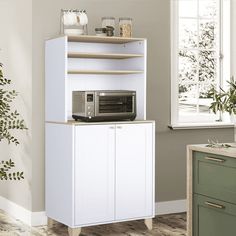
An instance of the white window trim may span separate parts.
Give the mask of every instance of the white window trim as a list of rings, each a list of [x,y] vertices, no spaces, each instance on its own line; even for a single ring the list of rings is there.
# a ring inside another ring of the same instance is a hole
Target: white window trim
[[[233,78],[236,79],[236,69],[235,65],[236,61],[236,30],[235,31],[236,25],[236,1],[231,1],[231,8],[230,6],[231,12],[231,75],[235,77]]]
[[[212,123],[180,123],[177,125],[170,125],[169,128],[173,130],[183,130],[200,129],[204,129],[227,128],[234,128],[234,124],[233,123],[219,122],[216,122]]]
[[[179,111],[178,106],[178,100],[175,98],[178,98],[178,85],[177,87],[178,80],[177,82],[178,78],[176,75],[178,74],[178,67],[177,60],[178,62],[177,46],[179,44],[178,39],[178,33],[176,25],[179,25],[179,19],[177,11],[179,5],[179,1],[171,0],[171,28],[170,26],[171,34],[171,126],[176,125],[177,125],[178,115]]]
[[[223,122],[195,123],[179,123],[178,120],[179,109],[178,108],[178,73],[178,54],[176,53],[178,48],[179,43],[178,40],[179,39],[178,34],[178,27],[175,26],[179,24],[178,9],[179,1],[177,0],[171,0],[171,6],[170,4],[171,10],[170,9],[171,15],[171,25],[170,29],[171,41],[171,123],[169,127],[172,129],[193,129],[216,128],[231,128],[235,125],[231,122]],[[233,15],[231,10],[231,17],[230,15],[231,21]],[[231,0],[227,0],[230,2],[230,6],[231,4]],[[221,0],[222,5],[224,0]],[[232,56],[231,54],[231,58],[232,60]],[[221,36],[219,37],[222,37],[222,33]],[[222,44],[222,39],[221,42]],[[232,71],[232,66],[231,69]]]

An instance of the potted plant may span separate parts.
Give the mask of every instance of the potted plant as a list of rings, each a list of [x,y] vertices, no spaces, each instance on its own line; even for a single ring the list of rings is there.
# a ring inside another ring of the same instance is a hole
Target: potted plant
[[[229,86],[228,90],[224,90],[222,87],[218,92],[215,88],[213,88],[208,92],[208,96],[214,99],[209,108],[211,110],[212,110],[216,115],[217,111],[222,112],[226,112],[233,116],[235,116],[236,114],[236,81],[228,81],[226,82],[230,85]]]
[[[23,119],[20,118],[20,114],[16,110],[12,112],[11,104],[18,94],[15,90],[8,90],[7,87],[11,84],[11,80],[8,79],[4,77],[2,69],[2,65],[0,62],[0,143],[4,140],[8,141],[9,146],[11,144],[19,145],[19,141],[12,133],[13,130],[26,130],[27,128]],[[7,161],[0,161],[0,180],[19,180],[24,179],[24,173],[22,172],[12,172],[12,168],[16,167],[15,166],[15,164],[11,159]]]

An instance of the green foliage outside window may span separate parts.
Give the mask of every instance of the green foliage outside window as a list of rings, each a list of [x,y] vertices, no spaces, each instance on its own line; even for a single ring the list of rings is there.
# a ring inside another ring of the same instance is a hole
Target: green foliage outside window
[[[182,65],[179,69],[179,90],[180,98],[184,99],[185,96],[192,90],[196,83],[199,83],[199,92],[200,90],[199,98],[207,98],[207,92],[210,88],[210,84],[216,84],[216,76],[217,64],[216,55],[214,51],[216,41],[215,36],[216,26],[214,20],[209,22],[203,22],[200,26],[201,30],[201,34],[198,36],[196,32],[189,29],[185,29],[185,34],[189,36],[186,37],[182,43],[183,45],[190,45],[192,49],[200,48],[198,53],[193,50],[188,49],[188,46],[186,48],[182,48],[179,52],[179,58]],[[196,43],[195,40],[199,36],[199,47]]]

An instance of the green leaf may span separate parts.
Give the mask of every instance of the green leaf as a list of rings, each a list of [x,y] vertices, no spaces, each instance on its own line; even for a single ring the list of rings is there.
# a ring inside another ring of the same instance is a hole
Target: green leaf
[[[208,94],[209,97],[213,98],[213,102],[210,105],[209,109],[213,111],[215,113],[218,111],[224,112],[228,112],[230,114],[234,113],[235,114],[234,108],[236,104],[236,82],[234,81],[227,81],[229,85],[229,87],[226,91],[220,87],[219,90],[219,92],[214,89],[210,89],[207,94]]]
[[[14,130],[27,130],[24,119],[23,120],[17,110],[12,110],[11,106],[18,94],[16,90],[8,90],[8,85],[12,84],[11,83],[11,79],[4,78],[2,67],[4,66],[0,62],[0,142],[6,140],[9,144],[14,143],[12,144],[19,145],[19,141],[11,132]],[[11,172],[11,169],[15,167],[15,164],[11,159],[7,161],[0,161],[0,180],[19,180],[24,179],[23,172]]]

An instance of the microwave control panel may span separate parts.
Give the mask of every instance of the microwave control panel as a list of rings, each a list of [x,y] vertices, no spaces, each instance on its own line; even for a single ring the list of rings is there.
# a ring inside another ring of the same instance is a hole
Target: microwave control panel
[[[89,117],[89,118],[94,116],[94,94],[92,93],[87,93],[86,96],[86,101],[87,99],[86,106],[86,116]]]

